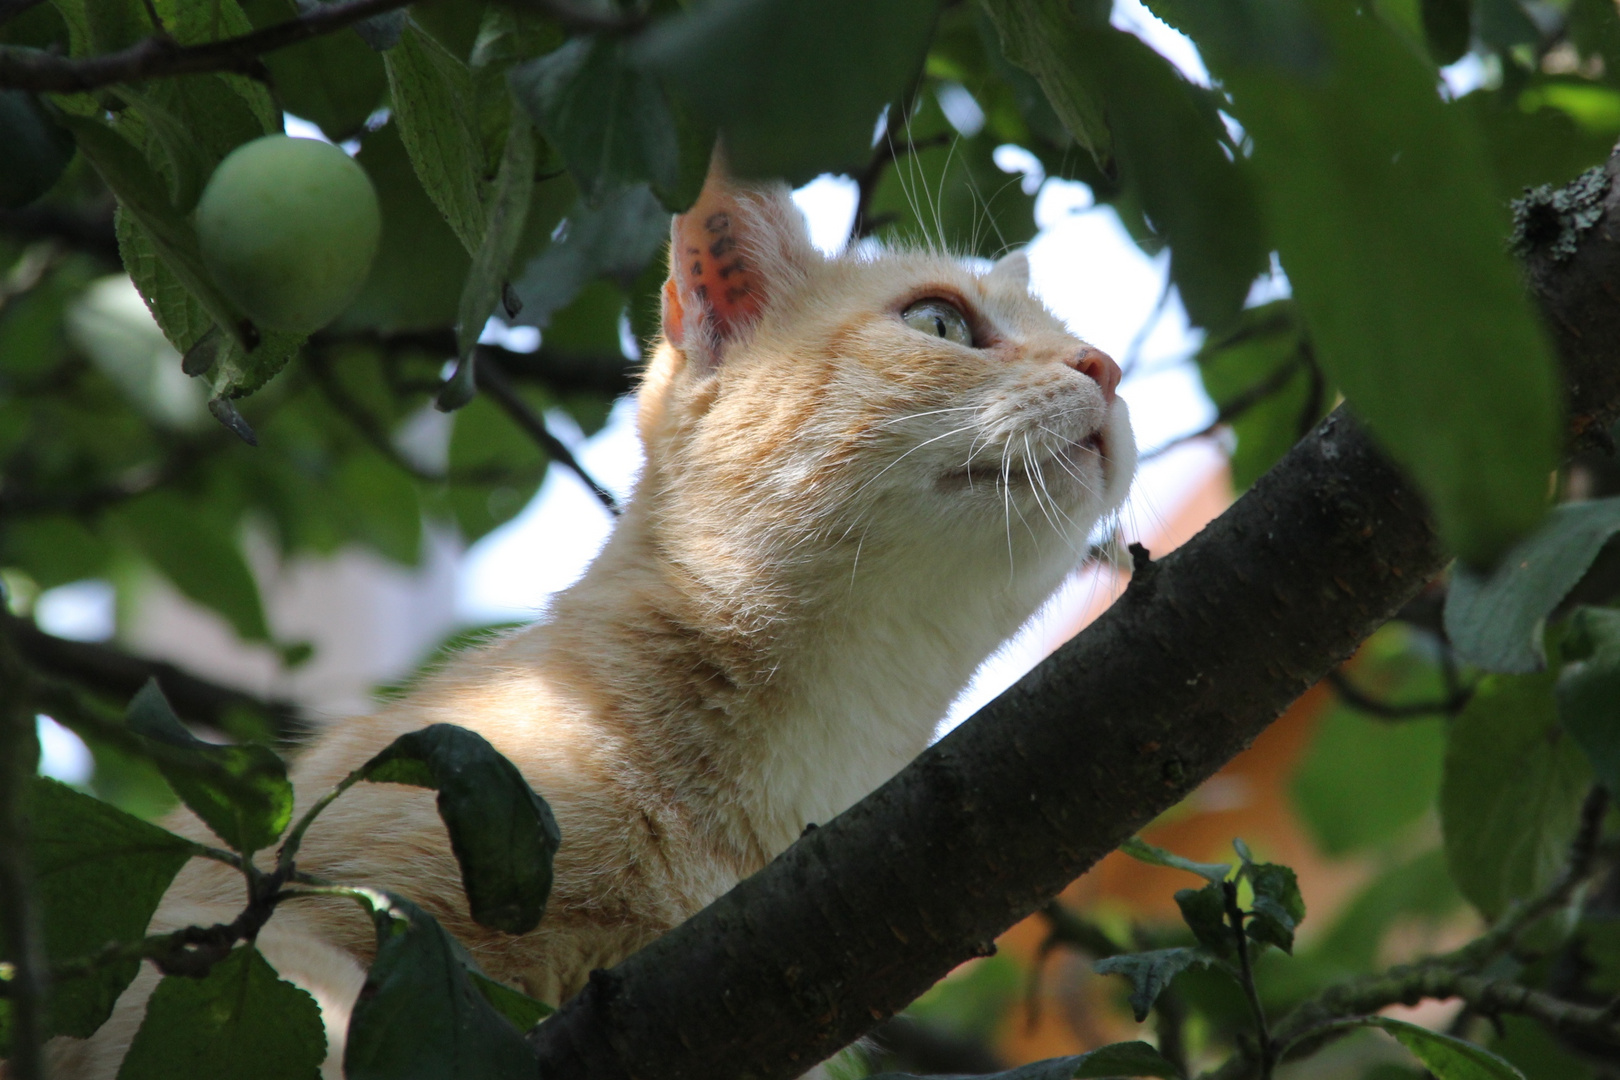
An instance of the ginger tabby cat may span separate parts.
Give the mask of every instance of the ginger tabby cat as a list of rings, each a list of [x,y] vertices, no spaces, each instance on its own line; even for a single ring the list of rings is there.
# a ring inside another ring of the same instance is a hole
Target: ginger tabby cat
[[[810,822],[825,822],[888,778],[925,747],[938,721],[981,662],[1030,616],[1077,565],[1093,525],[1121,504],[1134,469],[1135,449],[1114,361],[1075,338],[1028,292],[1026,260],[1015,252],[981,275],[943,254],[904,251],[825,257],[814,248],[785,188],[737,185],[716,169],[696,206],[675,220],[660,342],[637,393],[645,465],[634,496],[602,554],[537,625],[458,657],[406,699],[331,727],[302,752],[295,770],[298,810],[401,733],[441,721],[474,728],[515,763],[554,810],[563,836],[549,908],[537,931],[511,938],[472,923],[431,790],[362,784],[330,808],[307,837],[298,867],[331,879],[394,890],[427,908],[465,943],[488,974],[554,1004],[578,991],[593,968],[610,966],[691,915],[787,847]],[[371,922],[345,900],[283,904],[257,941],[276,969],[317,996],[329,1030],[328,1076],[338,1077],[347,1017],[374,942]],[[148,967],[91,1041],[57,1040],[57,1077],[113,1077],[157,977]],[[241,906],[241,879],[225,867],[195,859],[172,887],[153,929],[230,920]]]

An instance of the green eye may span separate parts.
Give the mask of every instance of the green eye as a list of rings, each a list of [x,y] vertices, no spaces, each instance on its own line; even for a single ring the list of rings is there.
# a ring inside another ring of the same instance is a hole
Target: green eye
[[[930,298],[913,303],[901,313],[902,320],[913,329],[969,347],[973,346],[973,337],[966,318],[956,306],[944,300]]]

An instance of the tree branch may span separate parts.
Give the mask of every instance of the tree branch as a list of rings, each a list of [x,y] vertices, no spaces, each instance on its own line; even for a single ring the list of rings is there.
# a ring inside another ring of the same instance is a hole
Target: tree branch
[[[591,476],[576,459],[571,450],[554,435],[544,421],[515,390],[498,366],[485,361],[475,352],[469,360],[475,364],[474,375],[478,385],[554,460],[573,471],[610,514],[617,515],[621,510],[614,496]]]
[[[0,87],[33,91],[78,92],[154,77],[225,71],[252,74],[258,70],[258,57],[266,53],[345,28],[365,19],[406,6],[411,0],[345,0],[313,7],[299,17],[245,35],[202,44],[181,45],[164,32],[147,37],[121,51],[77,59],[19,46],[0,46]]]
[[[1345,412],[1330,415],[1227,512],[1130,588],[1101,618],[888,783],[842,815],[805,835],[782,856],[675,930],[605,973],[532,1033],[542,1075],[553,1080],[667,1080],[718,1076],[787,1080],[898,1010],[1234,757],[1299,695],[1344,659],[1448,562],[1420,497]],[[1611,159],[1602,221],[1579,232],[1574,256],[1560,260],[1547,243],[1527,254],[1527,273],[1564,358],[1571,427],[1578,440],[1613,421],[1620,403],[1620,201],[1612,184],[1620,164]]]

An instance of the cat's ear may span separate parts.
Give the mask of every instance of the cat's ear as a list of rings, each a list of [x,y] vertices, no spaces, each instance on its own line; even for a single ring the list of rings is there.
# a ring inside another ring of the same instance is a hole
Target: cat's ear
[[[1014,250],[1001,258],[994,264],[988,276],[990,280],[1003,283],[1009,287],[1022,291],[1029,291],[1029,263],[1024,248]]]
[[[785,184],[745,185],[730,177],[718,149],[701,193],[691,209],[673,219],[669,276],[663,291],[663,328],[667,340],[703,366],[717,365],[727,344],[750,329],[772,302],[804,278],[811,265],[823,258],[810,242],[803,217],[793,203]]]

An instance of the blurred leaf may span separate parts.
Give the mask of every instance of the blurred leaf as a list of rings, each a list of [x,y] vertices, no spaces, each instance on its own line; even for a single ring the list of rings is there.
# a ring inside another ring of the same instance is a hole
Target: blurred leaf
[[[1131,837],[1119,846],[1119,851],[1143,863],[1187,871],[1202,877],[1214,884],[1219,884],[1230,875],[1232,868],[1230,864],[1200,863],[1147,843],[1136,837]]]
[[[504,471],[508,478],[505,482],[485,485],[459,484],[451,486],[442,494],[460,529],[463,541],[469,544],[517,514],[529,502],[544,475],[546,459],[534,443],[497,406],[480,396],[455,413],[450,443],[449,467],[454,472]],[[537,400],[534,391],[524,393],[529,403],[543,410],[545,402]]]
[[[516,68],[511,75],[512,91],[553,146],[562,154],[587,205],[597,205],[613,190],[642,182],[667,190],[678,183],[680,159],[675,118],[659,84],[629,60],[626,43],[620,38],[575,37],[554,51]]]
[[[458,302],[470,265],[469,255],[422,187],[403,145],[398,124],[390,123],[364,136],[356,160],[366,171],[377,193],[382,216],[382,231],[378,252],[368,277],[352,305],[329,330],[334,334],[372,328],[385,334],[446,327],[455,323]]]
[[[1519,45],[1538,45],[1542,34],[1517,0],[1477,0],[1474,23],[1474,30],[1481,43],[1492,49],[1506,52]]]
[[[1288,452],[1304,432],[1329,409],[1336,394],[1314,377],[1297,312],[1291,300],[1280,300],[1242,311],[1230,332],[1208,337],[1195,357],[1205,390],[1226,416],[1237,441],[1231,459],[1234,487],[1244,491]]]
[[[1294,803],[1323,853],[1333,857],[1376,848],[1391,842],[1431,807],[1439,790],[1445,736],[1444,722],[1440,716],[1391,722],[1369,718],[1344,705],[1325,711],[1290,787]],[[1355,668],[1359,682],[1364,665]]]
[[[1503,1058],[1524,1074],[1525,1080],[1601,1080],[1588,1062],[1579,1057],[1562,1039],[1528,1017],[1502,1016],[1498,1036],[1490,1044],[1491,1052]]]
[[[382,105],[387,89],[387,77],[381,57],[356,34],[346,30],[318,36],[302,43],[265,54],[262,59],[271,74],[277,97],[286,111],[317,124],[328,138],[338,142],[360,134],[367,119]],[[245,10],[259,28],[296,17],[298,10],[292,0],[246,0]]]
[[[119,1080],[170,1080],[174,1077],[229,1077],[233,1080],[318,1080],[328,1046],[318,1004],[307,991],[281,978],[251,943],[236,948],[201,978],[168,975],[160,982],[148,1002],[144,1017],[118,1073]]]
[[[1068,6],[1053,0],[1022,4],[1016,0],[986,0],[984,6],[999,33],[1003,55],[1039,81],[1051,106],[1070,136],[1102,166],[1111,157],[1111,135],[1102,94],[1088,71],[1088,62],[1076,62],[1079,57],[1090,59],[1081,26]]]
[[[1295,873],[1291,868],[1280,864],[1251,862],[1246,857],[1243,872],[1254,891],[1250,907],[1251,913],[1246,928],[1251,939],[1274,945],[1287,953],[1292,953],[1295,931],[1305,916],[1305,907]]]
[[[352,513],[356,537],[393,561],[409,566],[419,565],[422,549],[422,507],[416,484],[401,468],[377,454],[368,452],[354,452],[344,457],[333,477],[334,487],[344,506]]]
[[[1607,541],[1620,532],[1620,496],[1558,505],[1552,509],[1542,527],[1516,545],[1487,577],[1456,566],[1443,612],[1445,629],[1460,659],[1493,672],[1524,673],[1542,670],[1546,664],[1543,637],[1546,618],[1583,576]]]
[[[1583,607],[1576,611],[1563,641],[1563,656],[1576,662],[1567,664],[1558,678],[1555,689],[1559,720],[1567,734],[1585,751],[1597,778],[1613,796],[1620,793],[1620,610]]]
[[[1233,98],[1233,110],[1253,140],[1270,227],[1321,364],[1392,455],[1416,477],[1431,501],[1447,542],[1470,564],[1489,565],[1541,518],[1560,431],[1555,375],[1549,351],[1503,243],[1508,221],[1493,192],[1477,131],[1435,94],[1433,68],[1410,52],[1382,23],[1329,0],[1317,0],[1284,17],[1276,0],[1199,5],[1160,0],[1151,6],[1188,29]],[[1280,53],[1240,39],[1238,28],[1263,14],[1277,28],[1300,22],[1324,43],[1332,62],[1313,63],[1305,52]]]
[[[1299,957],[1302,961],[1315,961],[1332,965],[1335,977],[1378,970],[1380,947],[1385,936],[1400,924],[1401,916],[1416,916],[1436,924],[1452,913],[1461,901],[1448,875],[1443,852],[1434,850],[1388,867],[1349,902],[1332,923]]]
[[[605,197],[600,207],[592,210],[582,199],[566,218],[553,242],[523,268],[511,284],[523,307],[513,321],[546,329],[553,314],[570,304],[593,278],[609,276],[625,286],[635,279],[668,241],[670,217],[646,185],[621,189]]]
[[[907,1014],[944,1030],[954,1031],[962,1036],[990,1040],[1026,993],[1026,974],[1023,966],[1005,952],[969,963],[939,982],[907,1009]]]
[[[540,920],[552,882],[552,862],[560,837],[549,807],[535,794],[516,767],[477,733],[449,724],[436,724],[399,737],[362,767],[365,780],[400,783],[436,789],[438,809],[449,833],[451,846],[460,866],[472,916],[480,924],[514,934],[532,930]]]
[[[215,745],[196,738],[179,720],[154,680],[149,680],[130,703],[126,716],[128,728],[150,740],[185,750],[196,765],[190,767],[164,759],[157,759],[158,768],[183,802],[222,840],[237,852],[250,853],[270,847],[289,824],[293,806],[293,792],[283,760],[266,745]]]
[[[506,281],[506,272],[521,238],[533,192],[536,149],[534,135],[528,119],[520,110],[513,110],[504,153],[491,195],[488,224],[481,244],[478,248],[461,295],[457,320],[457,343],[459,356],[466,363],[485,325],[499,300]]]
[[[1224,884],[1213,883],[1199,889],[1184,889],[1176,891],[1174,898],[1185,922],[1201,945],[1217,956],[1228,957],[1234,954],[1234,937],[1226,921]]]
[[[483,1080],[533,1080],[536,1068],[535,1054],[506,1017],[486,1001],[464,969],[455,942],[432,917],[408,901],[391,895],[371,894],[370,907],[377,934],[377,950],[350,1021],[343,1061],[344,1076],[351,1080],[439,1080],[473,1076]]]
[[[893,102],[920,72],[938,6],[935,0],[896,0],[876,4],[858,0],[826,0],[810,5],[791,0],[716,0],[655,24],[642,37],[636,58],[723,135],[731,166],[743,177],[782,177],[795,187],[824,172],[856,172],[870,159],[873,128],[883,107]]]
[[[1537,895],[1558,875],[1578,825],[1580,810],[1592,773],[1579,747],[1559,728],[1552,692],[1552,675],[1486,677],[1464,713],[1452,724],[1439,803],[1448,865],[1462,895],[1490,919],[1499,916],[1513,903]]]
[[[222,614],[244,640],[268,640],[270,636],[255,580],[229,527],[172,491],[160,489],[121,505],[112,516],[122,527],[130,542],[154,564],[185,596]]]
[[[1588,134],[1611,141],[1620,133],[1620,90],[1576,80],[1547,80],[1524,90],[1519,97],[1521,111],[1532,113],[1545,108],[1563,112]]]
[[[35,777],[31,786],[28,819],[44,949],[53,964],[80,959],[98,953],[110,941],[139,941],[173,878],[196,850],[193,843],[52,780]],[[139,960],[126,960],[99,967],[93,975],[56,982],[46,1006],[46,1027],[51,1033],[86,1038],[109,1017],[115,1000],[139,970]]]
[[[43,590],[98,575],[105,570],[111,554],[111,545],[76,518],[63,515],[46,515],[10,521],[0,535],[0,563],[23,568]]]
[[[986,1080],[1081,1080],[1088,1078],[1155,1077],[1176,1080],[1182,1075],[1175,1065],[1163,1057],[1149,1044],[1140,1041],[1112,1044],[1081,1055],[1046,1059],[994,1074],[983,1074]],[[872,1076],[868,1080],[925,1080],[910,1074],[886,1072]]]
[[[19,90],[0,90],[0,144],[8,148],[0,172],[0,207],[18,207],[30,202],[48,190],[61,174],[74,154],[75,145],[72,136],[49,118],[33,95]]]
[[[1500,200],[1510,200],[1521,195],[1524,188],[1547,184],[1562,185],[1606,159],[1615,140],[1584,131],[1564,111],[1548,108],[1529,115],[1503,93],[1476,90],[1446,107],[1466,113],[1483,135],[1496,180],[1495,189]]]
[[[1130,980],[1133,988],[1130,1001],[1137,1022],[1144,1021],[1159,996],[1177,975],[1193,967],[1205,967],[1218,962],[1217,958],[1202,947],[1179,947],[1140,953],[1125,954],[1096,961],[1092,966],[1098,974],[1121,974]]]
[[[1471,34],[1472,0],[1420,0],[1419,5],[1423,30],[1430,54],[1437,64],[1448,65],[1461,58],[1468,50]]]
[[[1361,1017],[1346,1024],[1377,1027],[1389,1033],[1418,1058],[1437,1080],[1525,1080],[1518,1070],[1499,1057],[1474,1044],[1409,1023],[1380,1016]]]
[[[408,25],[398,44],[384,54],[395,121],[420,183],[470,254],[479,250],[485,232],[486,211],[480,197],[481,181],[485,179],[484,159],[474,107],[472,77],[465,64],[414,23]]]

